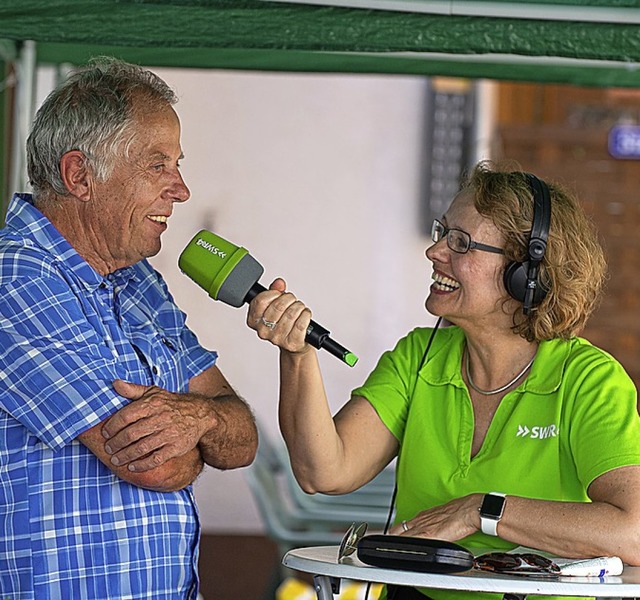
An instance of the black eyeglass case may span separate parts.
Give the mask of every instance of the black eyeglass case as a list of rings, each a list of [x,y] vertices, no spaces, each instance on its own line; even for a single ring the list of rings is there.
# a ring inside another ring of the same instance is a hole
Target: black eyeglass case
[[[472,553],[460,545],[447,541],[413,537],[374,534],[365,536],[357,544],[357,556],[363,563],[382,568],[434,573],[448,573],[465,571],[471,569],[474,563],[474,557]]]

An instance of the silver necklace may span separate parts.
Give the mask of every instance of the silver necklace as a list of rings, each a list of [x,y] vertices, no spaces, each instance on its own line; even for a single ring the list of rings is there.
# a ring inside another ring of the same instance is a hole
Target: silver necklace
[[[466,375],[469,385],[477,392],[483,395],[489,396],[490,395],[495,395],[506,390],[518,381],[527,371],[532,365],[535,359],[535,354],[523,369],[510,381],[506,384],[494,390],[484,390],[478,387],[473,381],[470,373],[469,362],[470,364],[468,347],[466,350]]]

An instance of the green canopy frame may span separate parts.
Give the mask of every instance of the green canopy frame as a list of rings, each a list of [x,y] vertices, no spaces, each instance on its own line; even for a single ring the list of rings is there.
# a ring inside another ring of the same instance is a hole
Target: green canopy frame
[[[94,54],[112,54],[154,66],[272,70],[389,73],[566,82],[589,85],[636,86],[640,83],[640,0],[492,0],[339,0],[320,2],[277,2],[262,0],[3,0],[0,6],[0,36],[17,44],[30,39],[37,42],[37,62],[82,62]]]

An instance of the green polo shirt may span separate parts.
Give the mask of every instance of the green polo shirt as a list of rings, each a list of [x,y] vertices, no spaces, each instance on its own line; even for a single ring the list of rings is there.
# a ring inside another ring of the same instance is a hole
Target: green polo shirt
[[[426,509],[472,493],[498,492],[531,498],[588,503],[587,487],[595,478],[617,467],[640,464],[640,419],[637,411],[635,386],[623,368],[613,357],[580,338],[542,342],[528,377],[500,402],[480,451],[471,459],[474,422],[472,404],[460,371],[466,338],[457,326],[438,330],[424,364],[420,363],[432,329],[418,328],[397,343],[395,350],[384,353],[363,386],[353,391],[353,395],[367,398],[400,445],[397,469],[398,488],[396,522],[411,518]],[[477,532],[459,542],[467,548],[509,550],[515,546],[499,538]],[[428,594],[436,600],[464,597],[462,593],[428,590]],[[481,595],[492,599],[497,595]]]

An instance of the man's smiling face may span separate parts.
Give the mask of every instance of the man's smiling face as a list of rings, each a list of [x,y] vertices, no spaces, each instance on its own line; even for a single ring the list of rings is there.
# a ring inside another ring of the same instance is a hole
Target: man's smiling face
[[[139,109],[127,150],[127,158],[117,158],[111,175],[103,182],[93,181],[91,202],[85,215],[86,233],[101,262],[105,263],[107,272],[131,265],[158,253],[161,247],[161,234],[167,229],[167,220],[172,214],[174,202],[184,202],[189,198],[190,193],[182,178],[179,162],[182,157],[179,118],[168,104],[165,108],[146,114]]]

